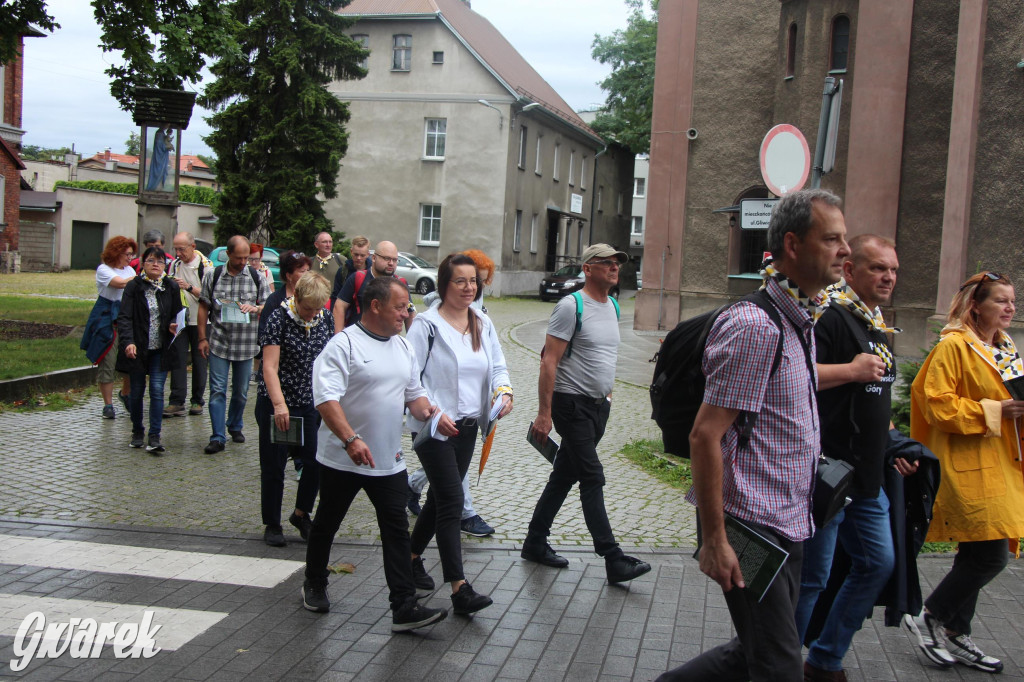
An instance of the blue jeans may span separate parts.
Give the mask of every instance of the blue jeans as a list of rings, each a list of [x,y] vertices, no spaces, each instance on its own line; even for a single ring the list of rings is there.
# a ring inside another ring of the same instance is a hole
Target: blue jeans
[[[805,542],[800,594],[796,614],[798,632],[803,642],[819,594],[825,587],[828,581],[837,539],[851,559],[851,569],[837,594],[817,640],[810,644],[807,662],[821,670],[842,671],[842,661],[851,644],[853,636],[871,614],[877,598],[892,574],[895,559],[889,516],[889,502],[883,490],[875,497],[854,500],[827,525]]]
[[[226,442],[225,417],[226,396],[229,368],[232,375],[232,393],[227,416],[227,431],[241,431],[243,427],[243,418],[252,366],[252,359],[232,361],[222,358],[210,353],[208,360],[210,391],[209,408],[212,430],[211,441]]]
[[[143,370],[134,370],[129,373],[130,388],[129,403],[130,415],[134,433],[145,433],[143,422],[143,400],[146,388],[146,379],[148,373],[150,396],[149,415],[150,435],[160,435],[162,423],[162,413],[164,406],[164,389],[167,373],[161,370],[161,350],[149,350],[147,358],[147,368]]]

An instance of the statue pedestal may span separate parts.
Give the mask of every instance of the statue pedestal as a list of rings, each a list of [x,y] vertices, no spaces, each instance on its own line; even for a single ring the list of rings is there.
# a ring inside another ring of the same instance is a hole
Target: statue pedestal
[[[155,203],[140,198],[137,202],[138,206],[137,241],[141,250],[143,246],[142,236],[149,230],[159,230],[165,235],[165,251],[170,246],[177,229],[177,202],[165,202]]]

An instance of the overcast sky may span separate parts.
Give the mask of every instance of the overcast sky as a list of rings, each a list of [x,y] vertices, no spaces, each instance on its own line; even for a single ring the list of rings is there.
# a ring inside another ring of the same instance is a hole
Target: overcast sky
[[[103,73],[114,60],[114,54],[104,54],[98,46],[100,33],[87,0],[48,0],[49,11],[63,27],[45,38],[26,38],[23,116],[24,143],[51,148],[71,145],[86,158],[108,147],[121,153],[130,132],[136,129],[129,113],[122,111],[110,94],[108,77]],[[472,0],[472,9],[487,18],[575,110],[602,104],[605,98],[597,84],[609,71],[590,57],[594,33],[605,35],[625,26],[629,11],[622,0]],[[183,153],[210,153],[202,138],[210,130],[203,118],[207,112],[197,108],[183,137]]]

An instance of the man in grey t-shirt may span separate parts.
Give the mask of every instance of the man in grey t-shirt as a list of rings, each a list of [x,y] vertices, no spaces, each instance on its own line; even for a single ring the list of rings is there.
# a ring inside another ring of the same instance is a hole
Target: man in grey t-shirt
[[[556,305],[549,323],[539,377],[539,409],[533,425],[534,436],[542,442],[548,438],[553,422],[562,440],[547,484],[535,508],[521,554],[524,559],[559,568],[568,567],[568,561],[554,552],[547,541],[553,521],[573,485],[579,481],[582,510],[597,553],[605,558],[608,581],[614,583],[628,581],[650,571],[650,565],[624,554],[614,538],[603,500],[604,474],[596,449],[604,431],[609,413],[619,339],[617,307],[607,294],[618,281],[619,266],[627,260],[627,255],[606,244],[588,246],[582,257],[585,284],[581,293],[583,305],[581,323],[577,329],[577,304],[574,296],[565,297]]]

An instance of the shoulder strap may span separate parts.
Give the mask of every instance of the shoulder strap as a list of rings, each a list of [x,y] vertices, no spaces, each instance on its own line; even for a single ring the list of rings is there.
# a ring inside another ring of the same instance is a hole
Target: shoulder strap
[[[834,304],[830,304],[829,308],[835,308],[837,312],[844,321],[853,336],[858,342],[861,347],[861,352],[870,352],[870,340],[867,334],[866,325],[849,310],[844,305]]]
[[[621,311],[619,303],[616,298],[610,297],[611,300],[615,309],[617,319],[621,319]]]
[[[213,291],[215,290],[218,281],[223,273],[224,265],[219,265],[214,268],[212,279],[211,290],[211,296],[213,296]]]
[[[428,348],[426,358],[425,356],[423,367],[420,374],[420,382],[422,385],[422,381],[427,364],[431,355],[433,345],[435,340],[436,328],[433,324],[428,324],[428,335],[427,340]]]
[[[774,376],[781,362],[784,340],[784,333],[780,313],[769,297],[766,290],[761,289],[746,296],[742,300],[750,302],[762,309],[769,317],[778,329],[779,338],[768,381]],[[757,423],[758,413],[746,412],[740,412],[736,419],[736,423],[739,431],[737,444],[739,448],[745,448],[749,443],[752,432]]]
[[[355,272],[353,295],[353,304],[357,313],[361,313],[361,308],[359,300],[359,291],[365,280],[367,271],[366,269]]]
[[[255,286],[256,287],[257,301],[259,301],[260,283],[259,279],[260,275],[256,269],[251,266],[247,265],[247,268]]]
[[[573,333],[563,354],[563,357],[567,358],[571,356],[572,350],[572,346],[575,335],[579,333],[582,327],[583,307],[582,291],[577,291],[570,294],[575,303],[575,323]]]

